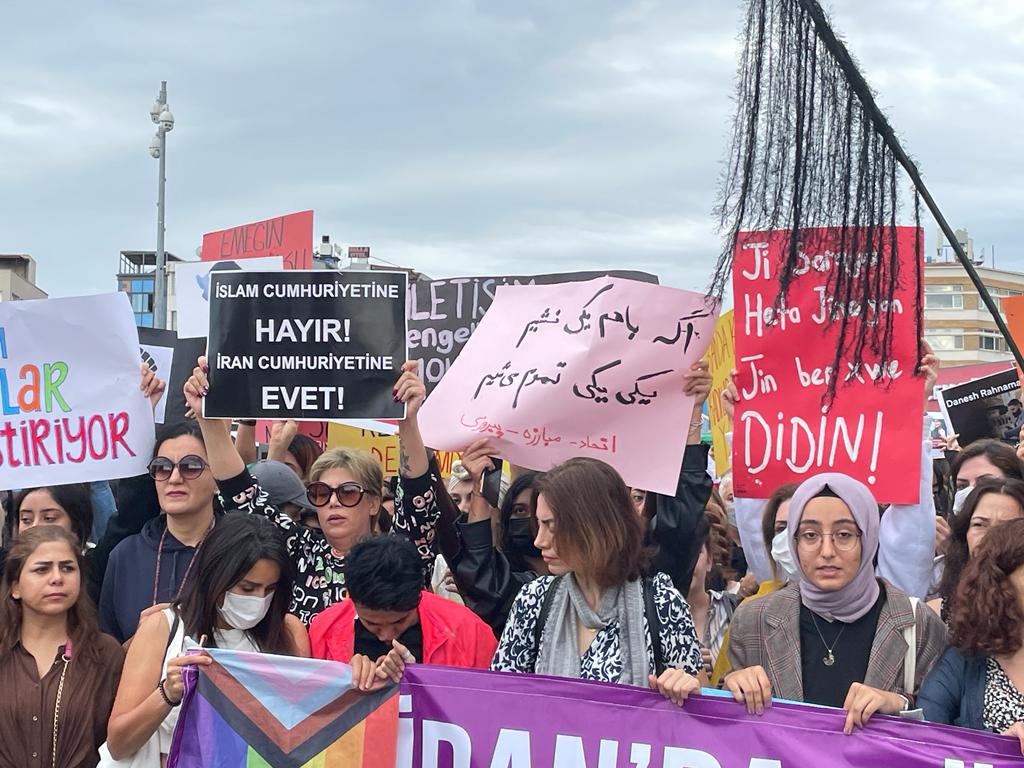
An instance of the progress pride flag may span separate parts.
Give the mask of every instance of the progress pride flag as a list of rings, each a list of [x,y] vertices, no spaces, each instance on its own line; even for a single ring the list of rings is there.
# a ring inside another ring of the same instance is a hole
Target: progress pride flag
[[[775,308],[788,231],[744,233],[738,238],[733,271],[736,361],[740,399],[734,418],[733,459],[735,494],[745,498],[767,498],[778,486],[829,471],[846,473],[867,484],[881,503],[917,503],[919,494],[919,454],[924,381],[914,374],[917,361],[915,314],[922,298],[914,288],[916,261],[914,228],[897,228],[897,251],[900,259],[899,282],[892,301],[862,306],[856,301],[843,308],[852,337],[859,323],[877,323],[884,315],[893,319],[893,360],[883,368],[866,348],[863,367],[856,371],[848,359],[841,359],[835,399],[826,409],[825,400],[839,335],[840,319],[829,321],[834,300],[828,289],[840,238],[838,229],[801,230],[801,263],[783,307]]]

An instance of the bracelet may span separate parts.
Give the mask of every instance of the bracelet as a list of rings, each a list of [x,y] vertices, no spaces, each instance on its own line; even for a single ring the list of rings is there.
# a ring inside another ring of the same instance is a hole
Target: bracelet
[[[693,421],[689,424],[691,429],[702,427],[703,423],[702,419],[697,421]]]
[[[167,679],[163,679],[158,685],[157,689],[162,699],[169,707],[174,708],[180,705],[181,701],[174,702],[170,699],[165,690],[164,685]]]

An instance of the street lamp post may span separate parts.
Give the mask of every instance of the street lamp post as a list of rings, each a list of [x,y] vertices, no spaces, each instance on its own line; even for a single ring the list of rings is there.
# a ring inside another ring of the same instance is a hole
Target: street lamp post
[[[158,202],[158,222],[157,229],[155,285],[153,313],[155,328],[166,328],[167,322],[166,310],[167,290],[166,260],[164,251],[165,217],[165,201],[166,135],[174,128],[174,118],[167,103],[166,81],[162,81],[160,91],[156,101],[149,112],[153,123],[157,125],[157,133],[150,145],[150,154],[159,161]]]

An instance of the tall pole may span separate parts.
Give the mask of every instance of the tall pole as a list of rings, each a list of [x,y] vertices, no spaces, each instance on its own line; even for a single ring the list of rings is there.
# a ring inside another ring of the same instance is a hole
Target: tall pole
[[[811,17],[822,41],[835,58],[862,104],[871,116],[877,131],[882,137],[906,172],[949,243],[1003,337],[1018,366],[1024,369],[1024,359],[1003,318],[1000,311],[952,228],[946,220],[926,186],[915,164],[906,153],[881,109],[877,106],[871,89],[857,67],[843,42],[837,38],[817,0],[800,0],[801,4]]]
[[[159,157],[158,206],[158,219],[155,261],[156,265],[154,307],[154,327],[159,328],[167,328],[166,308],[167,292],[166,258],[164,248],[165,226],[165,204],[166,132],[161,127],[159,134],[160,153]],[[166,83],[161,88],[161,96],[165,101],[166,95]]]
[[[153,323],[155,328],[167,328],[167,280],[166,257],[164,247],[165,225],[166,144],[166,135],[174,127],[174,118],[167,104],[167,96],[166,81],[162,81],[158,97],[150,112],[151,119],[157,126],[157,134],[150,148],[151,155],[159,160],[157,239],[155,257],[155,277],[153,307]]]

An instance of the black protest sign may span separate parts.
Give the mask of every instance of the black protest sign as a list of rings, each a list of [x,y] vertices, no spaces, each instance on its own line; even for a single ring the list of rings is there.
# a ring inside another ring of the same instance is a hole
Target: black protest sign
[[[184,397],[183,388],[186,381],[191,377],[196,366],[198,358],[206,353],[207,339],[204,337],[178,338],[175,344],[170,376],[167,385],[168,390],[166,411],[164,425],[178,424],[190,419],[186,415],[188,407]]]
[[[156,422],[167,426],[178,424],[186,420],[186,405],[183,392],[183,385],[191,375],[199,357],[206,352],[206,337],[179,339],[175,331],[140,327],[138,331],[142,359],[166,385],[165,393],[156,407]]]
[[[406,313],[407,275],[397,272],[343,272],[339,271],[211,272],[210,321],[208,348],[210,391],[204,402],[206,417],[319,420],[404,418],[404,405],[395,402],[392,392],[406,357]]]
[[[658,277],[644,272],[612,270],[526,276],[467,277],[417,281],[410,287],[408,337],[409,352],[412,358],[422,360],[422,373],[429,393],[447,371],[461,351],[479,322],[491,305],[497,288],[504,285],[544,285],[588,281],[605,275],[654,284],[658,283]]]
[[[1021,402],[1021,386],[1015,369],[1009,370],[943,389],[937,396],[941,407],[954,433],[959,435],[958,442],[962,447],[980,439],[993,438],[1016,444],[1020,430],[1024,424],[1024,407]]]
[[[166,384],[169,379],[171,371],[175,345],[177,337],[174,331],[153,328],[139,327],[137,330],[139,338],[141,359],[154,374],[158,378],[163,380]],[[164,424],[169,393],[166,387],[164,392],[154,409],[155,423]]]

